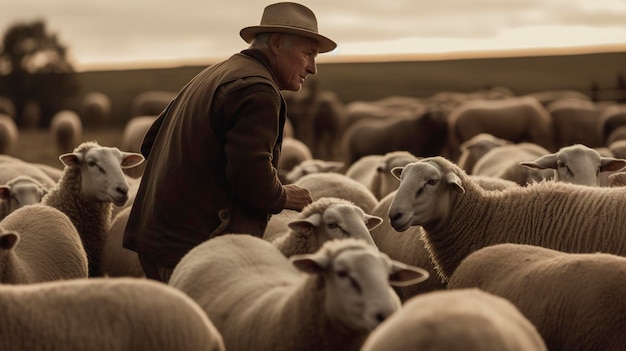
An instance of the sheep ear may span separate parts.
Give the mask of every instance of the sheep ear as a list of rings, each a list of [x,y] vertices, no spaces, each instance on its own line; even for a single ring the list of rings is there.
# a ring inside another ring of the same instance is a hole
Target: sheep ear
[[[11,191],[10,187],[6,185],[1,185],[0,188],[0,199],[4,199],[5,200],[10,199]]]
[[[405,264],[399,261],[391,260],[391,271],[389,279],[391,285],[400,287],[412,285],[422,282],[429,278],[429,272],[421,268],[414,266]]]
[[[366,214],[365,217],[365,222],[366,228],[370,231],[379,226],[383,221],[384,220],[380,217]]]
[[[78,153],[67,153],[59,156],[59,160],[66,166],[78,166],[80,163],[82,159],[82,154]]]
[[[541,157],[533,161],[522,162],[518,163],[522,166],[525,166],[534,169],[557,169],[557,159],[556,154],[550,154]]]
[[[400,180],[401,174],[404,168],[405,167],[394,167],[390,172],[396,179]]]
[[[453,185],[457,191],[457,192],[461,193],[465,193],[465,189],[463,188],[461,179],[455,173],[451,172],[448,172],[445,177],[447,184]]]
[[[8,233],[4,233],[0,234],[0,248],[7,250],[11,249],[16,245],[19,240],[19,236],[17,233],[11,232],[6,232]]]
[[[613,172],[618,171],[625,167],[626,167],[626,160],[608,157],[601,157],[601,161],[600,172]]]
[[[302,271],[306,273],[317,273],[323,271],[327,268],[329,261],[327,256],[322,254],[312,253],[314,254],[309,254],[295,255],[291,256],[290,260],[295,267]]]
[[[311,231],[315,228],[320,226],[322,221],[321,214],[315,213],[310,216],[304,219],[300,219],[292,221],[293,222],[288,223],[288,227],[293,230],[299,233],[307,233]]]
[[[140,164],[145,160],[144,156],[138,153],[126,152],[122,152],[123,157],[122,160],[121,164],[121,168],[125,169],[134,167]]]

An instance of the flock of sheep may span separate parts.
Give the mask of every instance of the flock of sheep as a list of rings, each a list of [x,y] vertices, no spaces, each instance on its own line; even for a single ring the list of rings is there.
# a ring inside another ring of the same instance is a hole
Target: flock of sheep
[[[168,285],[146,279],[136,254],[122,247],[122,236],[143,169],[139,145],[146,130],[173,94],[166,92],[148,92],[137,99],[119,145],[101,145],[96,141],[81,140],[85,116],[97,116],[88,125],[102,124],[106,115],[102,95],[90,96],[101,108],[59,112],[50,123],[59,149],[59,169],[10,156],[18,130],[12,130],[10,109],[0,110],[0,256],[0,349],[57,350],[386,350],[623,350],[626,343],[625,307],[619,302],[626,291],[626,220],[623,215],[626,209],[626,107],[616,102],[595,102],[575,91],[556,91],[517,96],[502,88],[467,93],[445,92],[424,99],[401,96],[342,104],[333,92],[304,91],[297,95],[287,95],[289,123],[286,127],[279,172],[282,181],[309,188],[315,201],[300,212],[287,210],[272,216],[263,237],[229,234],[211,239],[191,250],[174,269]]]

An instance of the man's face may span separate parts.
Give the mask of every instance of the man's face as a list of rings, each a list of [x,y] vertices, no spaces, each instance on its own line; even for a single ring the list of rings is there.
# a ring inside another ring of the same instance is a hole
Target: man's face
[[[316,66],[315,59],[318,53],[319,44],[316,40],[300,36],[289,36],[288,40],[282,40],[279,49],[279,54],[276,58],[277,70],[277,78],[281,90],[299,91],[306,77],[310,74],[316,74]]]

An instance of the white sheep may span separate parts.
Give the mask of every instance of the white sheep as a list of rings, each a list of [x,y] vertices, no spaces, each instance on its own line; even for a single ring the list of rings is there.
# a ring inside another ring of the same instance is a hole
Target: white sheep
[[[90,92],[83,97],[81,103],[81,116],[87,127],[100,128],[106,125],[109,121],[111,117],[111,99],[105,94],[101,92]]]
[[[472,174],[473,168],[478,160],[493,148],[505,145],[512,144],[512,142],[508,140],[496,137],[488,133],[479,133],[461,144],[459,148],[460,152],[459,160],[456,163],[469,174]]]
[[[29,176],[41,184],[44,188],[49,189],[55,186],[56,182],[52,177],[37,164],[24,161],[22,159],[6,155],[0,155],[0,184],[5,184],[15,178],[21,176]]]
[[[39,204],[35,204],[22,207],[12,212],[0,222],[0,284],[24,284],[65,279],[87,278],[88,270],[88,264],[86,254],[79,235],[69,218],[59,210]]]
[[[12,212],[19,208],[27,205],[39,203],[43,197],[47,193],[47,189],[39,182],[30,176],[18,176],[0,186],[0,220]]]
[[[141,151],[141,144],[146,133],[156,119],[157,115],[146,115],[142,116],[137,116],[128,120],[124,128],[120,142],[120,147],[118,148],[122,151],[140,153]],[[136,167],[125,169],[124,173],[134,178],[140,177],[143,173],[146,164],[141,164]]]
[[[575,253],[602,252],[626,255],[626,240],[623,235],[626,225],[626,217],[622,216],[626,209],[626,188],[591,187],[559,182],[546,181],[522,187],[513,187],[498,191],[486,191],[480,187],[454,163],[442,157],[433,157],[412,163],[403,168],[396,168],[392,171],[400,180],[400,185],[389,210],[390,224],[398,231],[404,231],[413,226],[418,225],[424,227],[426,246],[442,278],[447,280],[463,258],[476,250],[486,246],[507,242],[534,245]]]
[[[388,284],[414,284],[426,279],[429,274],[423,270],[394,261],[371,245],[356,239],[329,240],[317,253],[286,257],[272,244],[260,238],[244,234],[226,234],[206,241],[195,247],[185,255],[174,269],[169,284],[184,292],[200,305],[222,336],[228,351],[249,350],[326,350],[358,350],[369,333],[400,307],[400,301]]]
[[[565,147],[563,147],[555,153],[549,154],[532,161],[521,162],[520,165],[539,170],[552,169],[554,173],[553,180],[557,181],[590,186],[600,186],[600,174],[604,172],[614,172],[626,167],[626,160],[609,157],[601,156],[599,152],[582,144],[575,144]]]
[[[429,272],[430,279],[418,284],[400,287],[394,288],[403,302],[416,295],[436,290],[441,290],[446,288],[446,284],[438,277],[437,271],[428,251],[425,246],[423,240],[423,228],[419,226],[413,226],[402,232],[398,232],[391,226],[389,218],[389,207],[392,202],[396,192],[394,191],[382,199],[370,214],[382,218],[382,223],[375,228],[371,230],[371,237],[378,248],[392,259],[414,266],[420,267]]]
[[[289,183],[285,176],[295,167],[303,161],[313,159],[312,153],[308,146],[302,141],[292,137],[284,137],[282,144],[279,162],[279,177],[283,183]]]
[[[535,169],[520,165],[521,162],[532,161],[540,157],[550,153],[547,149],[534,143],[516,143],[495,147],[484,154],[476,163],[470,173],[473,175],[494,177],[512,181],[520,185],[524,186],[531,183],[553,178],[553,170],[547,170]]]
[[[626,325],[624,321],[626,310],[622,297],[626,295],[626,283],[624,275],[626,264],[626,257],[603,253],[568,253],[538,246],[506,243],[487,247],[476,251],[463,260],[449,281],[449,288],[456,289],[476,287],[509,300],[534,324],[544,340],[549,350],[622,350],[626,344]]]
[[[345,172],[346,176],[356,180],[364,184],[374,195],[379,201],[390,193],[396,190],[399,184],[396,178],[392,176],[390,170],[395,167],[403,166],[420,158],[407,151],[393,151],[382,155],[367,155],[354,162]]]
[[[433,292],[414,297],[404,303],[400,310],[395,313],[370,334],[360,351],[395,351],[418,350],[475,351],[547,351],[546,345],[534,325],[510,302],[505,299],[478,289],[457,289],[457,290]]]
[[[369,232],[382,222],[382,218],[367,214],[358,206],[347,200],[336,198],[321,198],[308,205],[293,219],[286,225],[284,233],[271,241],[284,255],[288,257],[298,254],[312,253],[318,251],[326,241],[336,239],[353,238],[363,240],[368,243],[376,246]]]
[[[0,350],[62,350],[66,351],[99,350],[134,351],[139,350],[162,351],[180,350],[191,351],[225,351],[224,344],[219,332],[194,301],[178,290],[161,283],[145,279],[125,278],[92,278],[24,285],[0,285],[0,325]]]
[[[299,179],[293,184],[306,188],[311,192],[313,200],[317,200],[323,197],[335,197],[345,199],[352,202],[363,209],[366,213],[370,213],[378,201],[371,191],[363,184],[341,173],[329,172],[307,174]]]
[[[19,132],[15,122],[9,115],[4,114],[0,114],[0,154],[12,154],[17,146],[19,138]]]
[[[124,231],[131,211],[131,206],[125,208],[113,217],[110,228],[105,236],[100,259],[100,268],[101,272],[104,276],[117,277],[144,277],[146,276],[141,265],[139,258],[136,252],[124,248],[122,244]]]
[[[289,183],[295,183],[299,179],[306,175],[314,173],[329,172],[339,172],[344,168],[344,163],[339,161],[333,161],[318,159],[305,159],[293,167],[285,176],[285,180]]]
[[[144,157],[139,153],[122,152],[118,148],[101,146],[96,142],[91,141],[82,143],[71,153],[62,154],[59,159],[65,165],[61,179],[57,183],[42,200],[43,204],[57,208],[69,216],[81,236],[89,261],[90,276],[96,276],[100,274],[99,268],[100,256],[104,239],[111,223],[112,204],[120,206],[126,203],[128,199],[129,185],[122,169],[136,166],[144,161]]]
[[[78,144],[82,142],[83,134],[83,129],[82,122],[78,114],[71,110],[61,110],[52,117],[50,124],[50,133],[60,153],[67,153],[72,151]]]

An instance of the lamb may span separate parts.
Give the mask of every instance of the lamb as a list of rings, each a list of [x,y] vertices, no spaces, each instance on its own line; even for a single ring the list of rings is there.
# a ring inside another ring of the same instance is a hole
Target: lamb
[[[285,178],[288,183],[295,183],[299,179],[306,175],[314,173],[327,172],[339,172],[344,168],[344,163],[339,161],[331,161],[319,159],[305,159],[295,166],[286,174]]]
[[[474,251],[486,246],[507,242],[534,245],[574,253],[603,252],[626,256],[626,244],[623,233],[626,228],[626,218],[622,215],[626,210],[626,188],[591,187],[559,182],[541,182],[522,187],[513,187],[500,191],[485,191],[474,182],[454,163],[442,157],[433,157],[412,163],[403,168],[396,168],[391,172],[400,179],[400,185],[389,210],[390,224],[398,231],[404,231],[413,226],[418,225],[424,228],[423,238],[441,277],[447,281],[462,259]]]
[[[374,246],[376,246],[369,232],[382,222],[382,218],[366,214],[361,208],[346,200],[335,198],[321,198],[305,207],[298,215],[298,217],[290,221],[285,228],[286,232],[270,241],[287,257],[298,254],[313,253],[320,249],[324,242],[334,239],[353,238],[360,239]],[[264,239],[269,240],[264,234]]]
[[[82,141],[83,131],[82,121],[77,113],[71,110],[61,110],[54,115],[50,123],[50,132],[60,153],[66,153],[70,152]]]
[[[26,284],[56,280],[69,279],[87,278],[88,270],[87,258],[79,234],[67,215],[56,209],[39,204],[35,204],[22,207],[12,212],[0,222],[0,284]],[[3,317],[7,309],[3,309]]]
[[[47,190],[41,183],[29,176],[18,176],[0,186],[0,212],[0,220],[7,216],[10,213],[23,206],[39,203],[43,197],[47,192]]]
[[[395,167],[404,166],[409,163],[418,160],[418,157],[407,151],[394,151],[381,155],[372,155],[364,156],[355,162],[347,169],[345,173],[348,177],[356,180],[364,184],[374,195],[379,201],[390,193],[396,190],[399,184],[396,178],[392,176],[390,170]]]
[[[535,169],[553,169],[554,175],[552,180],[582,185],[595,186],[600,186],[600,173],[607,172],[614,172],[626,167],[626,160],[609,157],[601,156],[599,152],[582,144],[576,144],[561,148],[561,149],[555,153],[545,155],[533,161],[521,162],[520,165]]]
[[[494,147],[478,159],[471,172],[472,175],[485,176],[499,178],[512,181],[522,186],[535,182],[552,179],[554,175],[552,170],[545,170],[526,167],[519,164],[522,162],[535,160],[540,157],[550,153],[547,149],[534,143],[517,143]]]
[[[225,351],[221,336],[212,323],[194,301],[176,289],[160,283],[145,279],[123,278],[93,278],[15,286],[0,285],[0,325],[0,350],[63,350],[67,351],[88,350],[107,350],[130,351],[140,350],[163,351],[167,350],[210,351]]]
[[[11,117],[5,114],[0,114],[0,154],[12,154],[16,147],[18,143],[19,137],[19,132],[15,122]]]
[[[500,351],[547,351],[546,345],[534,325],[510,302],[505,299],[474,288],[434,292],[417,296],[404,303],[400,310],[389,318],[370,334],[361,351],[445,350],[450,351],[483,351],[487,350]]]
[[[128,197],[129,185],[121,169],[135,166],[144,161],[144,157],[139,153],[122,152],[118,148],[101,146],[95,141],[82,142],[72,153],[63,154],[58,158],[65,165],[61,179],[57,183],[42,200],[43,204],[54,207],[67,214],[76,227],[82,239],[89,261],[89,276],[100,276],[99,262],[104,238],[110,226],[112,209],[113,204],[120,206],[126,203]]]
[[[626,267],[626,257],[603,253],[567,253],[538,246],[506,243],[483,248],[467,256],[458,267],[449,282],[449,288],[456,289],[476,287],[509,300],[535,325],[550,350],[621,350],[626,344],[626,326],[624,322],[626,307],[622,299],[626,292],[626,285],[624,281],[624,267]]]
[[[372,246],[361,240],[353,239],[332,240],[324,244],[320,250],[312,254],[298,255],[287,258],[272,244],[260,238],[244,234],[226,234],[204,242],[188,252],[174,269],[169,284],[185,293],[198,303],[223,337],[226,349],[230,351],[245,350],[326,350],[358,350],[369,333],[400,307],[400,301],[389,285],[417,283],[427,278],[428,273],[417,267],[412,267],[392,260]]]
[[[345,199],[350,201],[362,208],[364,212],[369,213],[374,208],[378,201],[371,191],[364,185],[355,180],[348,177],[345,174],[330,172],[317,173],[309,174],[297,180],[294,184],[306,188],[310,190],[314,201],[324,197],[335,197]]]
[[[86,126],[96,128],[105,126],[109,121],[111,117],[111,99],[106,94],[99,92],[90,92],[83,97],[81,103],[81,117],[85,122]]]
[[[101,272],[104,276],[115,277],[144,277],[146,276],[141,265],[139,258],[136,252],[124,248],[122,244],[124,231],[131,211],[131,207],[126,207],[113,217],[110,228],[105,236],[100,259],[100,266]]]

